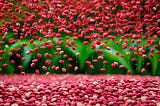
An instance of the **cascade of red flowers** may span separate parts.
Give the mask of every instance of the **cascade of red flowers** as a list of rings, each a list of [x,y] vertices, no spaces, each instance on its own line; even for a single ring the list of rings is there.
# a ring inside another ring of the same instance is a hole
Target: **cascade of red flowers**
[[[139,55],[144,58],[147,58],[146,49],[150,48],[149,54],[150,58],[160,54],[159,45],[156,40],[159,38],[160,32],[160,4],[158,0],[129,0],[131,1],[123,0],[78,0],[80,1],[72,0],[63,0],[59,1],[55,0],[8,0],[0,0],[0,45],[2,45],[0,49],[0,61],[3,61],[0,70],[1,71],[9,65],[2,60],[6,57],[1,56],[11,45],[19,41],[24,41],[22,45],[23,47],[28,46],[24,39],[29,39],[32,46],[36,45],[35,40],[42,41],[45,37],[45,42],[40,42],[40,47],[36,47],[27,51],[26,50],[26,54],[37,53],[36,57],[30,64],[31,67],[34,67],[37,62],[43,57],[46,57],[45,63],[43,64],[42,68],[44,71],[48,67],[54,70],[58,70],[60,66],[51,65],[52,61],[50,58],[59,54],[63,55],[64,60],[58,60],[60,65],[65,64],[64,58],[68,58],[68,62],[73,60],[69,60],[73,57],[68,57],[62,49],[61,46],[64,42],[62,38],[62,32],[71,36],[66,36],[66,48],[71,48],[76,51],[77,45],[73,42],[79,39],[83,39],[83,44],[86,45],[92,42],[90,45],[93,50],[98,45],[108,50],[112,49],[104,44],[107,44],[107,40],[111,39],[117,45],[122,44],[122,49],[129,49],[126,54],[120,53],[116,50],[116,54],[123,58],[128,55],[133,51],[134,55]],[[27,60],[19,52],[22,48],[13,48],[11,52],[8,54],[11,58],[14,54],[18,59],[25,61]],[[103,50],[97,50],[98,55],[97,60],[92,61],[94,62],[102,59],[105,66],[107,62],[104,59]],[[57,51],[51,54],[47,52],[44,55],[39,52],[40,49],[49,50],[54,48]],[[123,68],[126,66],[117,64],[114,62],[110,64],[112,68],[118,67]],[[90,61],[86,61],[86,64],[92,69],[94,69],[94,65]],[[130,42],[139,44],[135,47],[134,45],[129,46],[128,43]],[[17,66],[19,70],[23,70],[23,65],[19,64],[21,65]],[[15,59],[11,59],[10,62],[11,64],[15,64]],[[73,66],[74,70],[78,70],[78,66]],[[148,42],[141,43],[144,38]],[[72,63],[68,63],[68,67],[72,67]],[[100,70],[103,72],[106,70],[102,67]],[[68,71],[64,68],[62,68],[63,73],[64,72]],[[131,61],[136,61],[136,59],[132,57]],[[50,41],[54,37],[54,43]],[[145,70],[145,68],[142,68],[142,74]],[[9,35],[9,32],[14,34],[12,36]],[[69,40],[70,37],[74,38],[73,40]],[[78,53],[75,55],[78,56],[82,54]],[[146,66],[150,66],[150,63],[147,63]],[[116,40],[116,38],[120,38],[120,40]],[[160,59],[157,61],[160,62]],[[58,45],[53,44],[55,43]]]

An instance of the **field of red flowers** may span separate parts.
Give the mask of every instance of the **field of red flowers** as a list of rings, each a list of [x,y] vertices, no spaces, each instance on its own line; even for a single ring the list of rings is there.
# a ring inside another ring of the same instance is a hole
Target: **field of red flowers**
[[[48,75],[6,75],[0,76],[0,106],[57,106],[160,106],[160,77],[142,76],[135,76],[113,75],[83,75],[59,74]]]
[[[158,77],[160,74],[160,0],[0,0],[0,75],[0,101],[0,106],[84,106],[106,106],[110,105],[117,106],[160,106],[160,77]]]

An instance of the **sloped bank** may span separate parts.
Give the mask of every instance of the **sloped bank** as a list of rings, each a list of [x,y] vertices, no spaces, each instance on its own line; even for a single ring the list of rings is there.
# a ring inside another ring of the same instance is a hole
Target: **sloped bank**
[[[101,106],[112,105],[116,106],[123,105],[141,105],[160,106],[160,77],[143,76],[111,75],[74,75],[70,74],[60,75],[32,75],[26,74],[28,75],[0,75],[0,106],[33,106],[37,105],[48,106],[87,106]]]

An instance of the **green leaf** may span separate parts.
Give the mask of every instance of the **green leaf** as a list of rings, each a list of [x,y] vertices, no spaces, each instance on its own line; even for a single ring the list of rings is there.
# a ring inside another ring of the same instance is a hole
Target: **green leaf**
[[[15,70],[14,66],[10,64],[10,56],[9,58],[8,53],[12,51],[12,49],[20,46],[20,42],[16,42],[18,43],[12,45],[7,49],[5,49],[5,51],[2,57],[3,57],[4,61],[3,59],[3,62],[1,62],[1,68],[3,63],[4,63],[5,60],[5,63],[9,64],[8,65],[8,66],[3,69],[5,70],[4,73],[8,73],[11,74],[15,72]]]
[[[27,70],[28,66],[32,59],[33,55],[34,54],[26,54],[26,51],[30,50],[32,48],[30,48],[27,46],[23,48],[23,51],[22,56],[27,59],[25,61],[21,61],[21,63],[24,69],[22,70]]]
[[[141,69],[143,68],[144,58],[143,60],[142,56],[138,55],[137,58],[137,68],[138,74],[141,74]]]
[[[114,61],[116,61],[120,63],[120,64],[125,66],[126,69],[131,71],[131,74],[135,74],[133,67],[132,69],[132,65],[130,61],[130,60],[133,55],[132,51],[131,54],[132,55],[126,55],[126,52],[129,51],[127,47],[127,49],[122,49],[122,42],[117,45],[118,44],[114,44],[116,43],[111,40],[108,40],[108,44],[107,42],[106,46],[110,47],[111,50],[108,50],[103,48],[104,53],[105,57],[109,59],[109,61],[107,62],[112,63]],[[118,54],[122,54],[125,56],[123,58],[118,55],[117,57],[116,52],[117,51],[120,53]],[[129,41],[128,46],[131,45],[130,40],[132,39],[128,39]],[[117,36],[116,41],[118,41],[121,39],[118,37]]]
[[[75,54],[79,52],[81,54],[78,56],[78,60],[80,64],[80,70],[82,70],[84,68],[85,62],[89,57],[91,54],[91,52],[92,54],[94,50],[91,49],[90,44],[84,45],[81,41],[77,40],[73,43],[78,44],[78,47],[77,45],[76,50],[74,50],[71,48],[69,48],[70,51]]]
[[[131,73],[134,74],[134,71],[132,67],[131,68],[131,64],[129,64],[129,62],[125,60],[125,59],[121,57],[116,55],[116,52],[112,47],[111,50],[108,50],[104,49],[104,54],[106,57],[111,59],[112,60],[116,61],[125,66],[126,69],[131,70]]]
[[[155,56],[152,58],[149,56],[148,56],[151,62],[152,70],[152,75],[156,75],[158,73],[158,69],[160,69],[159,63],[158,60],[160,59],[160,55],[159,55],[154,52],[153,55]]]

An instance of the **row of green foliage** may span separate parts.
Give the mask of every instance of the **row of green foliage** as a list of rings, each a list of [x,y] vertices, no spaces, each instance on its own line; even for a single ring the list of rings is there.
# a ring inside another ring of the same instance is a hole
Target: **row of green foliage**
[[[129,70],[130,70],[132,75],[133,74],[141,74],[142,76],[141,69],[144,68],[147,70],[142,74],[156,75],[160,75],[160,62],[157,61],[160,59],[160,55],[159,55],[154,52],[153,51],[154,56],[152,59],[149,55],[149,51],[151,47],[147,49],[149,50],[146,49],[147,58],[143,58],[139,55],[135,56],[133,51],[129,50],[129,48],[125,49],[122,49],[122,46],[123,42],[120,43],[122,44],[115,45],[115,44],[112,40],[108,39],[107,40],[108,44],[104,44],[112,49],[108,50],[100,46],[96,45],[96,49],[91,49],[90,44],[92,42],[88,42],[90,43],[86,45],[83,44],[83,40],[79,39],[75,40],[74,43],[78,45],[74,51],[71,47],[69,48],[65,48],[66,42],[66,36],[68,36],[68,34],[62,34],[62,38],[64,42],[62,45],[54,42],[58,42],[58,40],[55,36],[55,38],[45,39],[45,38],[41,41],[36,40],[34,41],[36,45],[34,45],[30,44],[29,40],[20,40],[14,44],[10,45],[9,46],[8,44],[9,48],[6,48],[4,53],[0,55],[4,58],[3,61],[0,61],[0,67],[4,67],[2,65],[4,62],[8,64],[7,68],[3,68],[2,74],[3,73],[11,73],[9,74],[16,73],[21,73],[22,71],[28,73],[34,73],[35,69],[39,69],[40,73],[47,73],[45,72],[54,73],[64,73],[60,70],[54,71],[49,66],[46,71],[42,70],[42,68],[41,68],[47,58],[44,57],[37,62],[35,68],[31,68],[30,65],[32,61],[36,56],[37,53],[41,53],[42,55],[46,53],[48,53],[53,54],[52,58],[51,57],[52,62],[51,66],[54,65],[59,65],[59,60],[63,58],[61,54],[55,55],[54,54],[56,50],[55,48],[49,49],[44,49],[40,48],[40,44],[49,40],[50,41],[55,45],[53,46],[59,45],[64,52],[64,53],[73,58],[73,63],[72,61],[73,66],[77,66],[79,67],[78,71],[75,72],[73,68],[68,68],[67,64],[68,65],[69,61],[66,59],[64,59],[65,63],[66,64],[60,65],[60,69],[63,67],[67,69],[67,73],[82,73],[93,74],[97,74],[101,73],[100,70],[101,67],[103,67],[107,70],[102,74],[126,74],[128,69]],[[104,51],[103,52],[105,58],[103,59],[108,61],[108,65],[103,65],[102,62],[104,61],[100,60],[96,63],[92,64],[96,67],[93,69],[91,69],[84,63],[88,60],[92,61],[93,59],[97,58],[98,54],[98,53],[95,51],[99,49]],[[21,53],[23,58],[24,56],[27,60],[23,61],[20,59],[16,59],[16,64],[14,65],[10,64],[10,60],[15,58],[15,54],[11,57],[8,56],[8,53],[12,51],[13,48],[21,48],[20,55]],[[114,68],[111,67],[111,63],[115,62],[115,61],[119,63],[119,65],[124,65],[125,67],[124,69]],[[39,48],[38,52],[34,52],[30,54],[26,55],[26,51],[36,48],[36,47]],[[134,45],[132,46],[137,47],[138,47],[139,43],[132,43],[130,38],[128,44],[128,46]],[[18,70],[16,67],[21,64],[24,67],[23,70]],[[120,54],[124,54],[124,58],[121,57],[114,52],[118,51]],[[146,44],[146,39],[143,39],[140,45]],[[23,42],[27,42],[27,46],[23,47],[22,44]],[[132,62],[130,58],[136,58],[136,62]],[[147,61],[151,63],[151,65],[147,67],[146,65]],[[160,38],[159,37],[156,41],[157,45],[158,44],[160,40]],[[13,34],[12,33],[8,33],[10,34],[6,37],[13,36]],[[70,34],[69,40],[73,40],[73,38]],[[1,48],[5,48],[6,45],[1,45]],[[117,41],[121,40],[117,36],[116,41]],[[125,54],[129,51],[131,52],[130,53],[130,55]],[[76,53],[80,53],[80,55],[76,57]],[[106,41],[105,37],[103,40]]]

